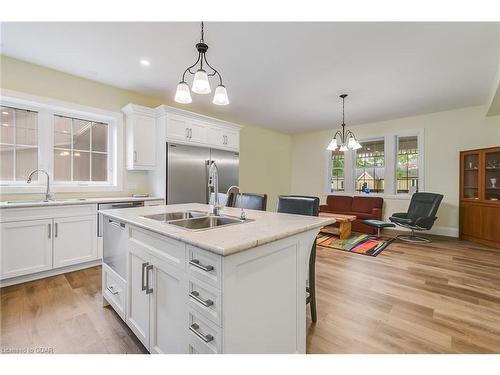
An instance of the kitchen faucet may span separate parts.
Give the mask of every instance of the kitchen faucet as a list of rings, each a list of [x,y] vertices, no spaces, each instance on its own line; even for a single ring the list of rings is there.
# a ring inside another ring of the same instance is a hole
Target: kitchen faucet
[[[41,169],[36,169],[32,171],[31,171],[28,177],[27,181],[28,185],[32,180],[32,176],[37,172],[42,172],[46,175],[47,179],[47,184],[46,189],[45,200],[48,201],[53,200],[53,196],[51,192],[50,191],[50,179],[49,175],[45,170]]]
[[[246,220],[246,215],[244,209],[243,194],[239,186],[233,185],[227,190],[228,200],[231,196],[231,194],[235,194],[235,196],[239,195],[240,197],[240,202],[241,208],[240,219],[242,220]],[[234,202],[235,203],[236,201],[236,196]]]
[[[219,194],[218,179],[218,170],[215,162],[212,162],[209,169],[208,183],[209,191],[214,193],[214,200],[212,212],[212,215],[216,216],[220,216]]]

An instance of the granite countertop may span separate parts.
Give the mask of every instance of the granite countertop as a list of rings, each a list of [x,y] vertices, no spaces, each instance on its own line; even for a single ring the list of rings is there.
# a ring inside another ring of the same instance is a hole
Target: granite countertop
[[[164,198],[156,197],[138,197],[122,196],[120,197],[112,197],[90,198],[80,198],[58,199],[51,201],[28,200],[24,201],[23,200],[15,201],[7,201],[0,202],[0,208],[14,208],[37,207],[55,206],[74,205],[90,204],[105,203],[118,202],[141,201],[161,200]]]
[[[229,255],[313,229],[335,223],[335,219],[331,218],[317,217],[252,210],[245,210],[246,216],[249,221],[245,223],[198,231],[192,231],[172,225],[142,217],[148,215],[193,210],[207,212],[210,206],[203,204],[177,204],[169,205],[98,211],[106,216],[152,231],[223,256]],[[225,207],[221,211],[221,215],[227,215],[239,217],[241,209]]]

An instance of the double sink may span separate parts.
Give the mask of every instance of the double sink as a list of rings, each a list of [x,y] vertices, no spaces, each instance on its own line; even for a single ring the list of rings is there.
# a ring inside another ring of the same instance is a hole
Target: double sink
[[[210,229],[231,225],[241,224],[252,220],[243,220],[235,217],[223,215],[219,216],[210,216],[209,213],[200,211],[184,211],[180,212],[176,212],[147,215],[141,217],[154,220],[168,224],[177,226],[188,230],[195,231]]]

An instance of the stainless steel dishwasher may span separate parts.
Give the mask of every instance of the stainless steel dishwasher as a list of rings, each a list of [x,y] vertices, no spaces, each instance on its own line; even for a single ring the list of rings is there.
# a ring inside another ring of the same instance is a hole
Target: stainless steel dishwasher
[[[127,243],[126,228],[125,224],[119,221],[103,216],[102,218],[104,222],[102,223],[103,233],[103,262],[125,280],[126,280],[126,249]]]

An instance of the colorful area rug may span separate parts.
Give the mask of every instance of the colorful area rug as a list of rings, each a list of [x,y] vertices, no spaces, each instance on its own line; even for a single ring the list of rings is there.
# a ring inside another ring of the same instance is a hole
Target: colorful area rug
[[[317,245],[324,247],[371,256],[377,256],[395,239],[393,238],[383,237],[379,238],[370,235],[358,233],[352,233],[348,239],[340,240],[339,236],[331,234],[320,233],[316,240]]]

